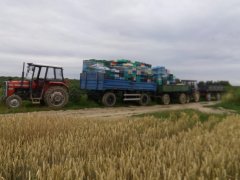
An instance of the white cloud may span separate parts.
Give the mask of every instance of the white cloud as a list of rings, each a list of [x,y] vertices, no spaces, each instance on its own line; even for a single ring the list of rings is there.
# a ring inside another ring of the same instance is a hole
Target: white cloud
[[[211,80],[223,79],[228,80],[236,84],[240,84],[239,80],[238,71],[240,67],[240,53],[239,49],[240,43],[240,1],[236,0],[204,0],[200,1],[196,0],[171,0],[167,1],[161,0],[113,0],[109,1],[105,0],[52,0],[54,1],[44,0],[40,1],[34,0],[1,0],[0,5],[0,75],[18,75],[17,72],[20,72],[21,62],[30,60],[41,63],[57,64],[65,67],[65,74],[69,77],[79,78],[83,59],[95,58],[96,59],[111,59],[124,58],[143,61],[157,65],[165,65],[174,73],[178,76],[186,79]]]

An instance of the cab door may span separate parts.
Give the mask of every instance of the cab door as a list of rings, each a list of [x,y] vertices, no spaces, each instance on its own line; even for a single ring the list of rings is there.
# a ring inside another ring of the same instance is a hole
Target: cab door
[[[40,67],[36,66],[34,70],[34,72],[31,85],[31,97],[34,98],[42,98],[43,91],[46,81],[46,79],[47,67]]]

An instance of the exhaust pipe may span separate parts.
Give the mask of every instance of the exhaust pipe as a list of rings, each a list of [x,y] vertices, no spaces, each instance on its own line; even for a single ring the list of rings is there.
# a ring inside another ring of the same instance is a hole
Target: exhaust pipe
[[[25,62],[23,62],[22,76],[21,81],[21,89],[23,86],[24,77],[25,71]]]

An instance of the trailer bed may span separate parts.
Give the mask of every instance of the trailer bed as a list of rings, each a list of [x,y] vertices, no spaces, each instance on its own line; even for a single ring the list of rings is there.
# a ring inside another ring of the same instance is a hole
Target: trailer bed
[[[110,79],[106,79],[103,73],[97,73],[93,72],[89,73],[90,72],[85,72],[80,75],[80,85],[81,89],[85,90],[98,91],[114,90],[131,91],[140,91],[151,92],[155,92],[157,91],[157,87],[156,83],[136,82],[124,80],[116,79],[117,80]]]
[[[183,92],[189,92],[191,90],[189,86],[187,85],[160,85],[162,86],[158,86],[158,93],[168,93]]]
[[[225,90],[224,86],[220,85],[207,85],[205,86],[199,86],[199,91],[204,93],[211,92],[213,93],[218,92],[224,92]]]

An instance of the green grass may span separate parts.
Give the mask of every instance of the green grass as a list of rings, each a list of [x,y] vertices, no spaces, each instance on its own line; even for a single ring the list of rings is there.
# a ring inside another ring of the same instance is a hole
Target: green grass
[[[214,117],[219,119],[220,120],[224,119],[227,116],[224,114],[211,114],[203,113],[199,111],[190,109],[185,109],[187,110],[179,110],[158,112],[150,113],[139,115],[137,115],[137,117],[141,117],[152,116],[159,119],[163,120],[168,119],[172,120],[181,118],[184,115],[188,115],[190,117],[194,117],[192,116],[196,115],[198,116],[200,121],[203,122],[208,121],[210,117],[214,116]]]
[[[233,110],[240,114],[240,103],[234,102],[222,102],[218,104],[217,104],[211,107],[218,107],[216,108],[220,107],[231,110]]]
[[[85,95],[79,90],[75,92],[74,93],[73,98],[71,95],[69,100],[69,103],[63,108],[59,110],[70,110],[88,108],[101,107],[101,105],[91,100],[88,100],[86,95]],[[15,113],[33,112],[38,111],[48,111],[53,110],[45,105],[34,105],[29,101],[23,101],[23,103],[21,107],[16,109],[12,109],[7,107],[3,101],[0,101],[0,114]],[[0,97],[2,93],[2,90],[0,87]]]
[[[233,87],[229,89],[228,89],[227,93],[223,96],[222,101],[222,102],[218,104],[213,106],[214,107],[222,107],[226,109],[228,109],[236,111],[238,113],[240,113],[240,87]]]
[[[29,101],[24,101],[22,106],[20,108],[14,109],[8,108],[2,101],[0,104],[0,114],[17,113],[33,112],[40,111],[49,111],[54,110],[44,105],[34,105]],[[77,103],[70,102],[63,108],[58,110],[72,110],[88,108],[100,107],[102,106],[93,101],[85,99],[85,97],[83,97],[82,100]]]
[[[69,103],[63,108],[59,110],[70,110],[88,108],[101,107],[101,105],[94,101],[88,99],[84,92],[79,88],[79,80],[69,80]],[[24,101],[22,106],[19,108],[15,109],[11,109],[6,106],[4,102],[0,100],[0,114],[15,113],[29,112],[42,111],[48,111],[52,110],[52,109],[44,105],[34,105],[29,101]],[[0,98],[2,95],[2,89],[0,86]],[[3,84],[1,83],[0,83],[1,86]],[[1,77],[0,79],[1,81]]]

